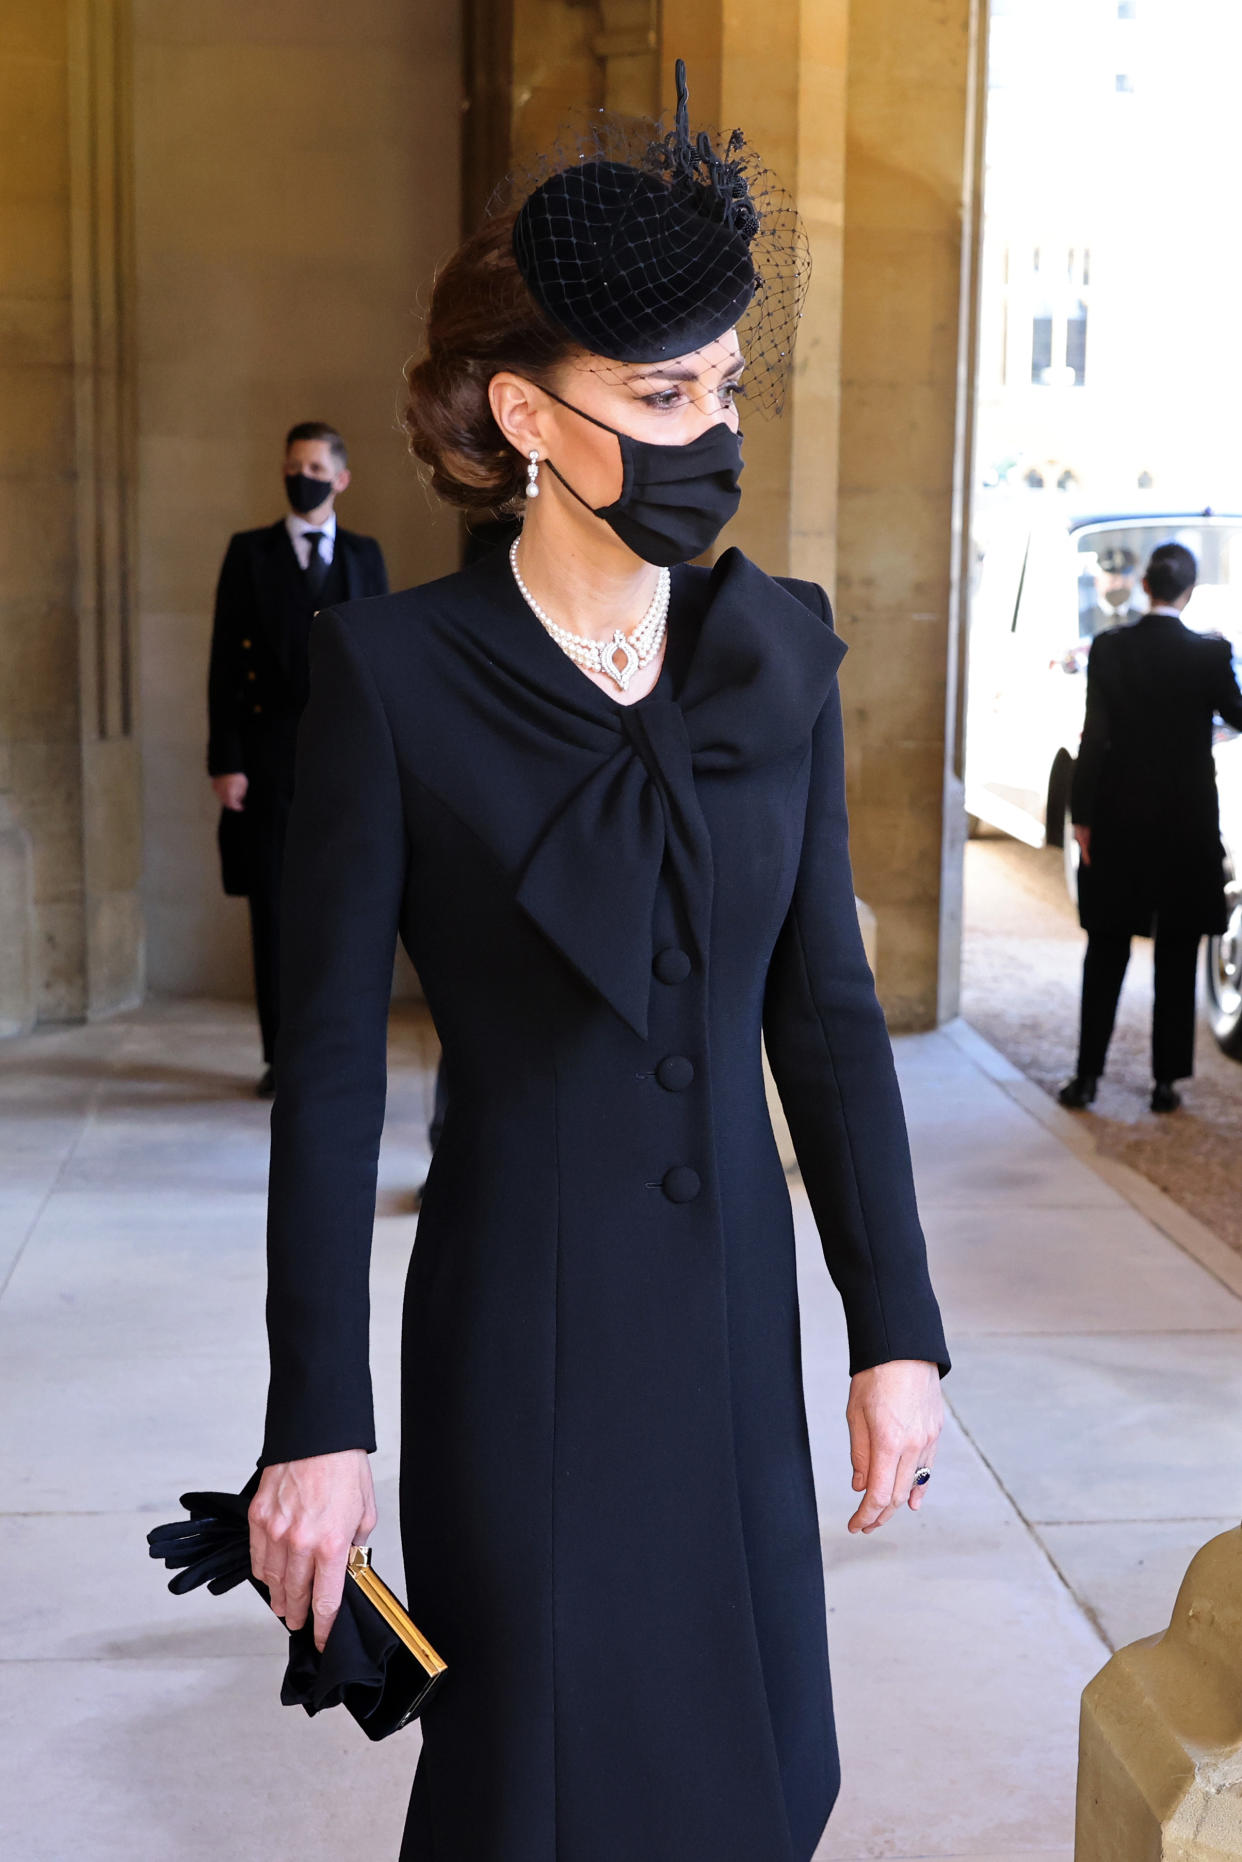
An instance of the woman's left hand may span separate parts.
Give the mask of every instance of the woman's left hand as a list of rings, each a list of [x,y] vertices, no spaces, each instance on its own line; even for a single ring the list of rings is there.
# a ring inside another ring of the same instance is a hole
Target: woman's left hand
[[[848,1524],[849,1532],[871,1533],[883,1525],[903,1503],[918,1511],[924,1490],[913,1483],[917,1468],[932,1468],[944,1417],[938,1365],[921,1361],[895,1360],[858,1373],[852,1379],[846,1417],[850,1434],[854,1492],[865,1495]]]

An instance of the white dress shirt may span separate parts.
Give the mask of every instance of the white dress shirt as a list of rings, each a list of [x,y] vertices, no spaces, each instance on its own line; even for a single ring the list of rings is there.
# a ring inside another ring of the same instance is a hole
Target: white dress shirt
[[[285,517],[285,526],[302,571],[308,568],[312,546],[307,540],[307,533],[313,531],[321,533],[322,539],[319,545],[319,558],[325,565],[332,564],[337,526],[335,513],[333,510],[323,523],[317,525],[300,515],[290,512]]]
[[[1183,621],[1184,617],[1183,611],[1168,605],[1154,604],[1147,610],[1150,615],[1165,615]]]

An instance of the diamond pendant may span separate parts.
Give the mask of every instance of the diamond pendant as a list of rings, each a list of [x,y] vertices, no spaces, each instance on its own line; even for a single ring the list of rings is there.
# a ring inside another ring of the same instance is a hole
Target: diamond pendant
[[[600,666],[614,681],[622,691],[626,690],[639,663],[638,654],[623,632],[616,630],[610,644],[605,648],[601,647],[599,656]],[[619,653],[622,657],[622,663],[619,668],[615,662]]]

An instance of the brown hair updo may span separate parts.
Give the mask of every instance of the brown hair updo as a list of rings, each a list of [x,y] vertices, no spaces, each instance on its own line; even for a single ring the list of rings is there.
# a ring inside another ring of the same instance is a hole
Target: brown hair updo
[[[523,281],[513,254],[512,237],[516,208],[493,216],[461,245],[436,278],[426,327],[427,353],[407,371],[408,398],[404,422],[413,454],[431,469],[431,488],[448,503],[470,510],[496,509],[518,497],[525,485],[526,462],[503,436],[491,412],[487,386],[496,373],[509,370],[539,382],[547,371],[573,354],[577,345],[541,312]]]

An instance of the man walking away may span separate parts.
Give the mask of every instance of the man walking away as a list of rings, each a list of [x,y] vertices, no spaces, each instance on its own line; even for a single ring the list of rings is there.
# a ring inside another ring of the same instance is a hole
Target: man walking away
[[[1242,701],[1227,640],[1215,635],[1197,636],[1181,620],[1195,586],[1198,566],[1190,550],[1171,542],[1154,551],[1143,584],[1151,605],[1143,618],[1095,637],[1088,661],[1086,715],[1072,788],[1072,817],[1082,856],[1079,871],[1079,920],[1087,933],[1077,1071],[1058,1096],[1062,1105],[1079,1110],[1093,1102],[1104,1067],[1133,935],[1154,936],[1155,989],[1152,1038],[1153,1112],[1172,1112],[1182,1103],[1173,1083],[1193,1073],[1196,967],[1200,937],[1226,929],[1223,862],[1212,739],[1215,715],[1242,731]]]
[[[315,611],[338,602],[388,592],[383,556],[376,540],[338,527],[334,503],[350,482],[345,442],[332,426],[313,420],[293,426],[286,438],[283,472],[289,515],[272,525],[232,536],[218,583],[210,661],[208,771],[222,808],[219,837],[225,892],[249,900],[255,986],[265,1068],[257,1090],[265,1098],[274,1091],[278,1009],[279,897],[286,827],[292,795],[297,724],[308,694],[308,636]]]

